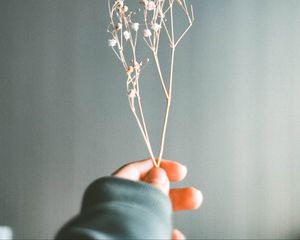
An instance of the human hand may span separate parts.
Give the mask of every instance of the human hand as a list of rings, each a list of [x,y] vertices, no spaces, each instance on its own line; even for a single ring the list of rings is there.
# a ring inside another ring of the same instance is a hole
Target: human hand
[[[173,211],[186,210],[190,210],[194,209],[199,208],[203,200],[203,196],[201,192],[195,188],[191,187],[183,188],[178,188],[170,189],[170,182],[176,181],[180,181],[184,179],[187,173],[187,168],[181,164],[173,161],[162,160],[159,168],[154,167],[153,163],[151,159],[147,159],[130,163],[123,166],[113,173],[112,175],[118,177],[134,181],[140,181],[148,183],[160,190],[167,195],[168,195],[172,204]],[[178,229],[174,229],[172,233],[172,240],[182,239],[186,238]]]

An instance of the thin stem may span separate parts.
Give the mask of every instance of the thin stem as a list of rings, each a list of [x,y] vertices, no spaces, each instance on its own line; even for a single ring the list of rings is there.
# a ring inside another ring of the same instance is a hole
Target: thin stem
[[[144,40],[150,49],[152,50],[152,47],[148,42],[144,36]],[[151,39],[150,38],[150,40],[151,40]]]
[[[148,142],[144,132],[143,129],[143,128],[139,119],[135,111],[132,111],[133,114],[137,122],[141,132],[146,145],[149,153],[153,162],[153,164],[157,167],[158,164],[157,163],[154,156],[150,143]]]
[[[144,20],[146,29],[149,29],[147,21],[147,13],[148,13],[147,9],[145,9],[144,14]],[[145,41],[148,45],[151,50],[153,47],[152,40],[150,36],[148,37],[150,44],[146,41],[146,38],[144,38]]]
[[[143,128],[145,135],[146,138],[150,145],[150,141],[147,129],[146,123],[145,123],[143,111],[140,97],[139,90],[139,78],[137,78],[136,81],[137,85],[138,99],[138,104],[141,117],[142,121]],[[135,65],[137,61],[136,58],[136,43],[134,44],[133,42],[132,35],[129,24],[126,18],[124,16],[124,22],[126,26],[130,33],[130,37],[129,40],[132,48],[133,58],[133,65]],[[137,70],[135,70],[135,73],[137,77],[138,75]],[[136,36],[137,38],[137,34],[136,32]]]
[[[169,96],[166,88],[165,85],[162,74],[159,61],[158,57],[155,51],[154,53],[154,57],[155,61],[158,71],[161,82],[165,95],[166,98],[169,98]]]
[[[170,13],[171,19],[171,29],[172,43],[174,43],[174,21],[173,10],[173,6],[174,0],[169,0],[171,5]]]
[[[113,46],[112,48],[115,54],[120,61],[122,61],[116,50],[115,50]]]
[[[162,21],[162,22],[167,35],[170,42],[170,45],[172,41],[171,38],[169,31],[166,25],[165,20]]]
[[[191,27],[192,25],[192,23],[190,24],[189,25],[186,29],[178,39],[175,44],[175,48],[181,40],[185,35]]]
[[[184,6],[184,8],[183,8],[189,20],[189,23],[191,23],[191,18],[189,12],[187,8],[186,2],[187,1],[183,0]]]
[[[134,45],[136,49],[137,43],[138,30],[137,30],[135,34],[135,42]]]
[[[159,32],[156,34],[158,34],[157,43],[155,47],[155,52],[157,55],[159,43],[161,31],[161,29],[157,31]],[[159,25],[161,26],[163,20],[161,17]]]
[[[139,77],[137,77],[136,82],[137,85],[136,85],[138,96],[137,94],[138,104],[139,110],[142,121],[143,127],[145,134],[145,135],[150,146],[151,147],[150,141],[147,128],[144,116],[143,111],[141,100],[139,88]],[[137,74],[136,72],[137,76],[139,76],[138,72]]]
[[[139,85],[139,78],[141,67],[137,61],[136,49],[137,45],[138,32],[135,30],[135,37],[132,33],[130,25],[132,12],[127,15],[121,6],[119,1],[115,1],[112,5],[110,0],[108,0],[108,5],[110,21],[111,30],[108,29],[117,43],[118,51],[113,47],[113,50],[118,59],[122,62],[124,68],[128,76],[127,83],[127,88],[130,108],[135,118],[146,145],[152,160],[155,167],[159,167],[163,155],[165,142],[166,132],[169,117],[171,102],[173,79],[175,51],[177,46],[182,39],[186,34],[192,25],[194,20],[194,14],[192,4],[190,7],[190,11],[187,7],[186,0],[176,0],[176,1],[180,6],[187,17],[189,24],[177,40],[175,40],[174,33],[174,14],[173,9],[175,2],[175,0],[163,0],[155,1],[156,7],[153,12],[151,10],[152,16],[149,15],[146,7],[144,11],[144,21],[146,29],[149,29],[148,24],[148,18],[150,18],[151,24],[155,24],[163,25],[163,29],[158,29],[157,31],[153,31],[153,36],[143,37],[146,43],[153,53],[159,76],[166,100],[166,106],[163,123],[160,142],[160,149],[158,159],[155,159],[151,145],[145,120],[143,111]],[[169,79],[168,86],[166,86],[160,64],[159,59],[158,50],[160,42],[160,35],[164,28],[171,47],[171,58]],[[124,53],[124,47],[131,47],[132,55],[130,54],[132,58],[128,59],[128,65]],[[123,30],[127,30],[130,36],[127,42],[123,35]],[[167,24],[165,16],[167,12],[170,17],[170,24]],[[163,10],[165,2],[168,2],[166,10]],[[119,23],[116,27],[115,20]],[[138,105],[136,110],[135,106],[136,102]],[[113,18],[116,16],[118,20]]]
[[[150,141],[147,128],[146,123],[144,117],[142,105],[141,100],[141,98],[139,94],[137,98],[138,100],[138,104],[141,117],[143,126],[145,131],[145,134],[150,145]]]
[[[171,8],[172,7],[170,2],[169,0],[169,5],[165,11],[162,13],[166,14]]]
[[[165,136],[168,122],[170,108],[171,102],[172,89],[173,79],[174,58],[175,56],[175,48],[172,48],[171,64],[170,71],[170,77],[169,94],[169,98],[167,98],[167,103],[165,115],[163,127],[161,138],[160,150],[158,160],[158,166],[160,166],[160,164],[162,157],[164,149],[165,140]]]
[[[194,13],[193,6],[191,4],[191,9],[192,17],[192,21],[194,21]]]
[[[171,30],[172,42],[171,49],[172,47],[171,58],[170,75],[169,86],[169,90],[168,94],[166,110],[165,115],[162,132],[161,139],[160,150],[158,160],[158,166],[160,166],[160,164],[162,157],[164,149],[165,140],[165,136],[168,122],[169,114],[170,109],[172,92],[173,78],[174,61],[175,53],[174,36],[174,27],[173,10],[173,6],[174,0],[170,0],[170,4],[172,4],[171,8],[170,7],[171,23]]]
[[[124,55],[123,50],[118,51],[120,52],[120,54],[125,71],[126,69],[127,71],[128,66],[125,59]]]

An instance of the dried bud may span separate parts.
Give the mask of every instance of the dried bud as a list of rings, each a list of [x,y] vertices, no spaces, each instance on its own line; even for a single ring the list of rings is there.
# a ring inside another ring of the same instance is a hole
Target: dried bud
[[[129,99],[130,98],[132,98],[136,97],[136,91],[133,89],[131,89],[128,94]]]
[[[144,29],[144,37],[150,37],[152,34],[150,30],[148,29]]]
[[[130,34],[127,30],[123,32],[123,37],[124,35],[125,40],[129,40],[130,38]]]
[[[153,29],[155,31],[159,31],[161,29],[161,25],[160,25],[156,23],[154,23],[153,25],[152,23],[151,29]]]
[[[116,45],[117,41],[114,39],[109,39],[108,42],[108,46],[110,47],[114,47]]]
[[[145,1],[145,8],[149,11],[155,10],[156,9],[156,5],[154,1]]]
[[[135,69],[131,66],[129,66],[126,71],[126,72],[129,76],[134,70]]]
[[[132,30],[137,31],[138,31],[139,27],[139,23],[135,22],[136,23],[132,23],[131,26]]]
[[[116,0],[117,4],[121,7],[123,7],[124,3],[124,0]]]
[[[142,65],[137,62],[135,62],[134,67],[134,69],[140,69],[140,66],[140,65]],[[142,62],[141,61],[141,63],[142,63]]]
[[[159,12],[159,15],[162,19],[165,18],[165,15],[162,9],[160,7],[158,14]]]
[[[122,24],[121,23],[117,23],[117,25],[115,27],[116,30],[121,30],[122,28]]]

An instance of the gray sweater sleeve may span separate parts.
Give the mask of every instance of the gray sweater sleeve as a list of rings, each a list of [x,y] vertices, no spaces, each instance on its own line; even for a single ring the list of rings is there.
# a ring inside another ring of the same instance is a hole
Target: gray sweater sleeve
[[[120,238],[133,239],[170,239],[172,227],[171,214],[171,204],[168,197],[155,188],[145,183],[126,180],[115,177],[105,177],[97,180],[88,187],[84,195],[80,213],[73,219],[62,227],[56,236],[56,239],[116,239]]]

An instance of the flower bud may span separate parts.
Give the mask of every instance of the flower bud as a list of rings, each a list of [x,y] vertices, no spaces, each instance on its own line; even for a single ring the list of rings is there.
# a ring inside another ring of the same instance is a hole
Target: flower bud
[[[123,37],[124,35],[125,40],[129,40],[130,38],[130,34],[127,30],[123,32]]]
[[[155,31],[159,31],[161,29],[161,25],[160,25],[156,23],[155,23],[151,26],[151,30],[152,29]]]
[[[154,1],[147,1],[145,5],[146,9],[149,11],[155,10],[156,9],[156,5]]]
[[[118,3],[120,7],[123,7],[124,3],[124,1],[122,0],[117,0]]]
[[[115,25],[116,30],[121,30],[122,28],[122,24],[121,23],[117,23],[116,27]]]
[[[117,41],[114,39],[109,39],[108,42],[108,46],[110,47],[114,47],[116,45]]]
[[[131,26],[132,30],[137,31],[138,31],[139,27],[139,23],[135,22],[136,23],[132,23]]]
[[[150,30],[148,29],[144,29],[144,37],[150,37],[152,34]]]

